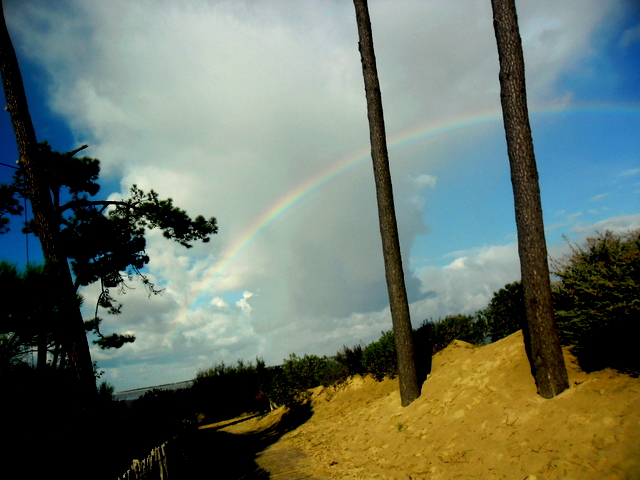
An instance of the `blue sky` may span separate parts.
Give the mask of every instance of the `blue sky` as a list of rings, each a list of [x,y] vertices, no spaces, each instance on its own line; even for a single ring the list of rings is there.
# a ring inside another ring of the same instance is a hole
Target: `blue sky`
[[[293,353],[333,354],[343,345],[371,341],[391,327],[385,286],[371,166],[365,161],[326,181],[331,170],[357,160],[369,141],[352,4],[348,2],[259,2],[187,0],[182,3],[68,0],[56,2],[5,0],[5,13],[20,60],[37,136],[63,151],[90,144],[86,154],[102,160],[103,197],[123,198],[132,184],[154,189],[191,213],[217,217],[221,231],[210,242],[187,251],[153,233],[149,237],[149,275],[166,291],[149,300],[140,284],[123,296],[123,315],[105,320],[105,331],[133,332],[139,340],[116,351],[92,352],[117,390],[184,380],[215,362],[262,357],[272,365]],[[414,325],[450,314],[472,313],[488,304],[493,292],[519,277],[512,195],[499,103],[498,67],[489,1],[402,2],[371,0],[370,7],[389,139],[405,139],[390,150],[397,212]],[[562,1],[517,1],[525,55],[529,101],[550,255],[556,259],[568,251],[563,235],[578,243],[596,231],[640,228],[640,16],[637,2],[584,0]],[[17,156],[8,116],[0,117],[1,162],[13,163]],[[0,238],[3,257],[24,263],[24,237],[15,232]],[[90,306],[98,293],[93,286],[82,292]],[[0,167],[0,181],[9,180],[10,168]],[[31,239],[32,259],[38,244]]]

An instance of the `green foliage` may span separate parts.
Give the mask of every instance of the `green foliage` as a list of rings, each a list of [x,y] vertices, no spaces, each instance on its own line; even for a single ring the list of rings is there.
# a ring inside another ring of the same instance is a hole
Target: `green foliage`
[[[484,345],[486,334],[486,324],[484,318],[478,316],[464,315],[453,315],[437,321],[425,320],[419,328],[413,331],[413,336],[416,365],[419,379],[424,380],[430,371],[431,359],[432,355],[445,348],[448,344],[457,339],[477,345]],[[362,365],[365,373],[371,374],[377,381],[381,381],[385,378],[394,378],[398,374],[395,338],[392,331],[382,332],[380,339],[368,345],[362,353]]]
[[[632,334],[640,318],[640,230],[616,235],[609,231],[587,240],[583,246],[571,245],[571,253],[553,264],[553,273],[561,279],[554,289],[558,330],[563,344],[572,346],[582,368],[588,371],[609,367],[635,374],[640,373],[640,357],[637,353],[636,336]]]
[[[609,231],[587,240],[583,246],[572,245],[570,254],[552,263],[553,273],[560,280],[552,286],[556,320],[561,343],[571,347],[581,366],[586,372],[609,367],[634,374],[640,373],[640,356],[636,355],[635,337],[627,332],[633,331],[640,316],[640,230],[618,235]],[[496,341],[522,328],[526,323],[522,285],[515,281],[497,292],[486,309],[477,314],[487,321],[487,333]]]
[[[330,366],[330,360],[325,356],[321,357],[314,355],[305,355],[301,358],[292,353],[289,358],[284,361],[283,370],[293,387],[297,390],[305,390],[313,388],[320,385],[326,385],[326,373]]]
[[[99,326],[102,321],[100,317],[95,316],[93,318],[84,322],[86,332],[92,331],[98,335],[98,338],[92,342],[97,345],[102,349],[117,348],[121,348],[126,343],[131,343],[135,341],[135,336],[131,334],[120,334],[114,333],[110,335],[103,335],[100,331]]]
[[[268,372],[262,359],[257,358],[255,365],[251,362],[246,363],[240,360],[234,365],[217,364],[208,369],[198,371],[191,388],[191,393],[194,400],[194,406],[199,413],[204,413],[210,421],[214,421],[233,417],[246,412],[262,411],[268,409],[268,401],[265,397],[266,392],[264,391],[269,383]]]
[[[24,346],[21,342],[20,337],[14,333],[9,334],[0,334],[0,375],[5,373],[14,371],[17,368],[26,363],[24,358],[26,354]]]
[[[96,200],[92,198],[99,192],[100,161],[89,157],[78,158],[74,156],[83,148],[67,153],[56,152],[45,142],[38,145],[43,176],[51,192],[54,209],[58,215],[59,239],[63,255],[69,259],[74,277],[76,289],[97,282],[101,284],[101,293],[97,302],[94,322],[87,326],[100,337],[94,342],[102,348],[117,348],[134,340],[134,336],[113,334],[104,337],[99,330],[98,308],[105,308],[111,315],[120,313],[121,305],[114,299],[111,289],[122,292],[127,282],[136,278],[140,279],[150,295],[159,293],[151,281],[141,271],[150,260],[145,251],[146,243],[145,234],[148,229],[160,228],[165,238],[172,239],[188,249],[193,241],[208,242],[210,235],[217,233],[216,219],[199,216],[192,220],[185,211],[173,205],[172,199],[161,199],[155,191],[144,192],[135,185],[130,189],[130,198],[121,200]],[[13,184],[0,186],[0,234],[7,230],[5,215],[21,213],[18,197],[28,198],[29,193],[23,177],[22,169],[17,169]],[[26,230],[38,234],[33,220]]]
[[[416,349],[430,349],[431,356],[442,350],[455,340],[461,340],[476,345],[484,345],[487,327],[484,318],[477,316],[458,314],[460,315],[451,315],[436,321],[425,320],[422,325],[418,328],[414,334]]]
[[[487,326],[487,335],[491,337],[491,341],[495,342],[510,335],[523,328],[526,324],[526,318],[522,285],[518,280],[507,285],[495,293],[488,306],[483,310],[477,313],[483,318]]]
[[[24,310],[25,304],[19,300],[23,297],[20,295],[24,287],[24,277],[18,270],[16,266],[5,261],[0,261],[0,291],[3,299],[2,306],[0,313],[0,332],[4,333],[13,332],[19,328]]]
[[[102,381],[98,387],[98,394],[100,399],[104,400],[113,401],[113,395],[115,391],[115,386],[106,381]]]
[[[309,398],[309,390],[321,385],[326,386],[332,385],[337,377],[344,376],[344,369],[339,363],[324,356],[308,355],[300,357],[292,353],[289,358],[285,360],[282,366],[274,370],[268,394],[270,400],[277,404],[292,407],[299,406]]]
[[[10,220],[6,215],[19,215],[23,210],[17,198],[15,189],[8,185],[2,184],[0,187],[0,234],[8,233],[9,229],[8,225]]]
[[[51,348],[56,339],[60,337],[58,318],[59,314],[58,307],[59,301],[50,285],[58,279],[49,267],[30,265],[23,271],[18,270],[16,266],[5,261],[0,261],[0,295],[2,299],[3,308],[0,312],[0,333],[5,335],[3,342],[5,355],[10,351],[18,357],[23,356],[24,352],[34,350],[41,340],[43,349],[42,353]]]
[[[379,340],[368,345],[364,350],[362,357],[362,362],[365,368],[366,372],[371,374],[377,381],[381,381],[386,377],[393,379],[397,376],[398,371],[397,364],[397,358],[395,342],[395,337],[392,331],[383,332]]]
[[[335,360],[346,368],[348,376],[360,375],[364,375],[366,371],[363,362],[363,354],[364,350],[362,345],[358,344],[351,348],[344,345],[341,350],[336,353]]]

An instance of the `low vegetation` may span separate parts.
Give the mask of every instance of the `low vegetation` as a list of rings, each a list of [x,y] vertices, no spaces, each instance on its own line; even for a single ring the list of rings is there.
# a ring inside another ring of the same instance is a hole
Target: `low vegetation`
[[[637,352],[636,338],[632,333],[640,318],[640,230],[617,235],[609,232],[588,239],[584,245],[571,245],[571,253],[555,262],[553,272],[559,279],[553,291],[559,332],[563,345],[570,345],[582,368],[587,371],[599,370],[607,367],[636,375],[640,374],[640,356]]]
[[[112,452],[115,464],[124,472],[131,458],[142,458],[154,447],[204,422],[213,422],[235,417],[245,412],[264,413],[275,407],[284,405],[294,409],[306,403],[313,388],[320,386],[338,389],[353,375],[370,375],[378,381],[397,376],[395,341],[392,331],[382,332],[379,339],[367,345],[344,346],[334,356],[298,355],[292,354],[279,366],[267,366],[260,357],[253,362],[238,361],[235,365],[218,364],[198,372],[191,388],[174,391],[152,390],[129,406],[112,400],[113,388],[104,382],[100,388],[100,408],[108,431],[118,435],[118,452]],[[553,272],[557,279],[553,286],[558,329],[563,345],[570,346],[584,370],[589,371],[610,367],[633,375],[640,373],[639,357],[636,353],[633,326],[640,317],[640,230],[618,235],[607,232],[589,240],[582,246],[573,245],[569,255],[553,263]],[[429,375],[432,356],[456,339],[476,345],[497,341],[522,328],[525,323],[522,288],[519,282],[514,282],[497,291],[486,308],[472,315],[453,315],[437,320],[425,320],[414,332],[414,343],[419,375],[423,381]],[[29,391],[23,386],[36,385],[37,372],[26,365],[18,354],[13,354],[11,338],[5,335],[0,337],[0,380],[13,391]],[[30,442],[47,442],[48,437],[39,437],[37,422],[28,423],[33,429],[8,428],[20,432],[20,440]],[[51,371],[50,389],[60,392],[66,383],[61,372]],[[28,418],[31,403],[13,397],[14,408]],[[36,389],[27,398],[36,398],[42,390]],[[109,450],[106,439],[100,447]],[[131,436],[120,432],[136,432]]]
[[[552,273],[557,279],[552,288],[558,331],[562,345],[570,347],[583,370],[590,371],[611,368],[637,376],[640,372],[640,356],[636,354],[635,336],[631,334],[640,318],[640,230],[617,234],[608,231],[589,239],[582,245],[570,244],[571,253],[562,258],[552,262]],[[513,282],[497,292],[486,309],[479,313],[487,323],[487,333],[494,342],[522,328],[525,323],[522,288],[519,282]]]

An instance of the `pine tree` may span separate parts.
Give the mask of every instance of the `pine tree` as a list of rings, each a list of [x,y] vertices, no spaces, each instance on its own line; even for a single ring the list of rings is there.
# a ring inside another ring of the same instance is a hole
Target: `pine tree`
[[[393,196],[380,87],[378,78],[369,12],[366,0],[354,0],[359,37],[359,43],[367,103],[372,157],[376,187],[379,219],[388,292],[398,360],[398,373],[402,406],[407,406],[420,396],[420,387],[418,383],[412,334],[412,329],[405,284]]]
[[[554,315],[537,168],[535,158],[527,105],[524,60],[515,4],[515,0],[492,0],[494,24],[500,67],[501,100],[514,195],[519,254],[528,328],[523,330],[531,367],[540,395],[545,398],[552,398],[570,387],[557,330]]]
[[[5,21],[3,8],[0,3],[0,66],[7,103],[6,109],[10,113],[20,156],[19,162],[23,171],[30,198],[37,231],[47,266],[51,271],[56,272],[61,280],[51,287],[56,289],[63,313],[66,348],[75,372],[77,384],[83,397],[88,401],[96,395],[96,387],[92,364],[83,321],[79,306],[75,300],[75,293],[69,267],[60,249],[52,200],[39,165],[37,140],[31,119],[18,62]]]

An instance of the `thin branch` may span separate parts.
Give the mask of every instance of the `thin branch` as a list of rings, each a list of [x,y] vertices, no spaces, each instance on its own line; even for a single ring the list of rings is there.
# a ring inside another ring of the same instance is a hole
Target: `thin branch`
[[[76,207],[83,206],[94,206],[103,205],[103,209],[99,212],[102,213],[108,206],[128,206],[132,207],[136,206],[124,201],[101,201],[81,199],[77,199],[67,203],[60,207],[59,212],[61,213],[65,211]]]
[[[1,162],[0,161],[0,165],[8,167],[13,169],[17,169],[16,170],[20,168],[21,167],[18,167],[8,164]]]
[[[79,152],[89,147],[89,146],[90,145],[86,144],[72,151],[65,153],[64,155],[68,157],[72,157],[78,153]]]

